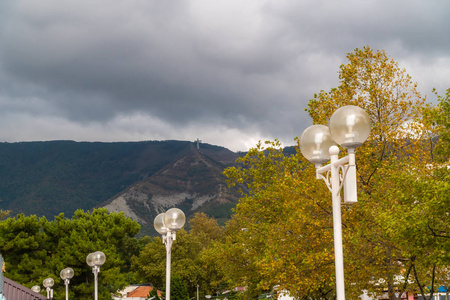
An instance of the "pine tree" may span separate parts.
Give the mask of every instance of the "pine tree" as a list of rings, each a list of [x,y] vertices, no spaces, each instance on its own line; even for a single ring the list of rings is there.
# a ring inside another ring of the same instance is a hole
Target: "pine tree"
[[[146,299],[151,300],[149,299],[154,300],[161,300],[161,299],[158,294],[157,290],[154,286],[153,288],[149,293]]]
[[[171,281],[171,300],[189,300],[189,296],[185,282],[184,282],[180,276],[174,275],[176,276],[172,276]]]

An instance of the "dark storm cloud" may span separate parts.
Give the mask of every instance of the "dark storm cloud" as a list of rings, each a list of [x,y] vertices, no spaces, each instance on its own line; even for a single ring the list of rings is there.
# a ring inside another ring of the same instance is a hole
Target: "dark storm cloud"
[[[443,77],[432,81],[424,75],[439,61],[439,69],[449,65],[449,39],[445,32],[449,25],[445,14],[450,8],[448,3],[433,1],[425,3],[418,1],[258,1],[154,0],[104,1],[46,1],[17,0],[0,3],[0,78],[3,83],[0,89],[0,113],[8,123],[17,118],[24,124],[36,122],[42,126],[41,133],[33,132],[35,139],[69,138],[78,139],[112,139],[105,132],[109,130],[116,140],[151,139],[192,139],[201,135],[205,141],[244,150],[243,141],[261,138],[278,138],[290,142],[310,123],[304,109],[314,93],[337,85],[337,71],[347,52],[368,45],[375,49],[384,49],[396,60],[411,65],[420,78],[412,78],[417,81],[423,80],[428,93],[432,86],[445,89]],[[0,134],[5,140],[32,139],[22,131],[16,137]],[[44,132],[60,123],[61,132]],[[143,124],[151,127],[146,134]],[[224,141],[218,140],[222,132]]]

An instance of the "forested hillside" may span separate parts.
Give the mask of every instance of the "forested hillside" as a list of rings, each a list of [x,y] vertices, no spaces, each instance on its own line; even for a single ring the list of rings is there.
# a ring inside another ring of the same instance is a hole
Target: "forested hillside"
[[[113,143],[61,141],[41,142],[0,143],[0,209],[11,210],[11,216],[19,213],[34,214],[51,218],[62,212],[67,216],[71,216],[77,209],[89,210],[101,204],[136,183],[150,177],[168,164],[182,157],[195,150],[196,146],[193,142],[179,141],[117,142]],[[201,144],[201,148],[209,151],[213,158],[216,152],[216,158],[225,165],[233,162],[237,158],[236,154],[222,147],[205,144]]]

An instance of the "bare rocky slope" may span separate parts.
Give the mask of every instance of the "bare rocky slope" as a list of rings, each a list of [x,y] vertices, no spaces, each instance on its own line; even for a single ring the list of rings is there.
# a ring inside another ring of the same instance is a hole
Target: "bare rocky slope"
[[[153,221],[156,215],[172,207],[182,208],[188,218],[196,212],[204,212],[223,222],[231,216],[231,210],[238,202],[238,194],[237,189],[229,189],[222,174],[225,168],[233,164],[238,155],[226,149],[219,151],[192,147],[192,151],[172,162],[151,176],[131,186],[101,205],[111,211],[117,212],[122,211],[129,217],[141,224],[143,234],[154,234],[153,227]]]

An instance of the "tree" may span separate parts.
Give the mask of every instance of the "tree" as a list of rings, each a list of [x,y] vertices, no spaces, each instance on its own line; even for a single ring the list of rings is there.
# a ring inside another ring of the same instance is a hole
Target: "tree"
[[[149,293],[146,299],[151,300],[159,300],[163,299],[158,295],[158,290],[156,288],[152,288],[152,289]]]
[[[191,228],[189,234],[196,236],[203,240],[202,242],[207,245],[212,241],[216,240],[221,237],[222,232],[222,228],[218,225],[217,221],[213,218],[208,217],[205,213],[200,212],[195,214],[189,222]]]
[[[0,210],[0,221],[5,219],[10,213],[10,211],[8,211]]]
[[[186,285],[182,278],[180,276],[174,275],[172,276],[171,277],[171,299],[176,300],[189,300],[189,296]]]
[[[140,226],[134,221],[125,217],[123,213],[108,213],[106,209],[96,209],[91,213],[78,210],[71,219],[65,218],[63,213],[56,217],[53,221],[49,221],[44,217],[18,215],[17,217],[0,222],[0,248],[7,264],[8,272],[8,277],[29,287],[42,283],[43,279],[51,276],[55,281],[55,294],[64,294],[64,288],[58,272],[69,266],[74,269],[75,275],[71,280],[70,292],[72,297],[79,299],[91,299],[94,290],[92,270],[86,263],[86,257],[89,253],[100,250],[104,252],[107,258],[99,276],[102,283],[99,287],[99,298],[107,298],[112,293],[124,287],[128,282],[127,272],[130,272],[130,255],[139,253],[139,242],[133,237],[138,233]]]
[[[238,183],[247,185],[232,220],[226,224],[225,239],[215,246],[215,257],[219,259],[229,284],[236,286],[247,286],[250,297],[278,286],[278,290],[289,290],[292,295],[299,299],[332,298],[334,294],[332,283],[333,269],[332,250],[332,226],[331,209],[327,203],[329,199],[328,194],[320,188],[311,169],[306,169],[306,163],[301,155],[285,156],[278,141],[261,143],[249,150],[246,156],[238,160],[241,166],[229,168],[224,172],[232,184]]]
[[[184,229],[177,231],[176,239],[172,245],[171,266],[171,272],[172,276],[178,276],[188,284],[188,293],[193,296],[196,291],[197,285],[200,285],[201,291],[210,293],[219,280],[220,276],[214,263],[207,263],[203,260],[202,255],[203,251],[215,240],[221,236],[221,231],[220,227],[214,219],[210,218],[205,213],[196,213],[189,222],[191,230],[188,234]],[[154,237],[152,241],[145,246],[140,253],[132,258],[133,267],[140,281],[150,282],[156,287],[162,289],[165,283],[166,265],[166,252],[165,247],[160,237]]]
[[[397,241],[397,247],[410,258],[404,265],[409,278],[416,281],[415,291],[421,294],[424,299],[432,299],[439,286],[448,286],[450,282],[448,276],[448,267],[450,263],[450,225],[448,211],[450,204],[450,199],[448,195],[450,191],[450,171],[446,168],[432,168],[428,166],[420,170],[416,169],[405,172],[392,172],[386,180],[397,183],[395,189],[389,192],[389,196],[397,199],[397,203],[384,213],[379,213],[380,223],[384,232],[389,232],[392,239]],[[409,208],[405,213],[405,207]]]
[[[384,281],[389,294],[390,299],[397,299],[397,296],[411,287],[408,283],[410,272],[420,259],[410,250],[412,246],[402,247],[402,237],[395,234],[404,227],[398,214],[392,214],[394,208],[402,206],[400,198],[392,196],[398,192],[398,186],[406,182],[403,176],[392,177],[393,173],[407,174],[413,169],[422,174],[425,170],[422,166],[432,163],[433,144],[429,142],[435,135],[434,128],[427,125],[425,112],[428,107],[424,98],[416,90],[417,84],[412,82],[410,76],[382,51],[375,52],[368,47],[357,49],[348,55],[349,64],[341,66],[340,79],[342,84],[328,93],[322,91],[310,101],[308,109],[315,122],[322,122],[339,106],[351,104],[364,108],[370,116],[373,124],[371,135],[366,146],[358,150],[358,168],[360,187],[363,192],[360,196],[361,202],[350,210],[344,212],[344,221],[361,226],[356,230],[346,230],[346,239],[353,242],[347,244],[350,254],[359,253],[353,260],[353,267],[348,268],[351,282],[360,282],[355,287],[367,286],[368,278],[362,281],[361,273],[369,274]],[[410,220],[415,220],[420,217],[415,210],[406,210],[401,215],[407,215]],[[399,278],[403,278],[402,285],[398,284]],[[351,272],[354,270],[365,270],[365,272]],[[422,267],[429,269],[430,265]],[[415,244],[412,248],[420,247]],[[375,292],[369,285],[369,289]]]
[[[368,142],[358,149],[358,162],[359,203],[342,209],[347,294],[357,298],[365,288],[374,293],[379,291],[374,281],[382,280],[381,287],[387,289],[390,299],[397,299],[397,293],[413,288],[410,282],[412,271],[420,269],[419,275],[435,271],[434,263],[441,268],[446,268],[439,261],[427,262],[425,252],[412,251],[421,246],[416,240],[411,244],[403,242],[407,236],[401,221],[400,213],[411,221],[421,217],[419,210],[405,209],[404,203],[413,199],[407,184],[413,178],[405,176],[415,169],[419,177],[426,176],[426,165],[433,162],[433,145],[428,141],[436,135],[435,128],[428,124],[424,115],[427,108],[425,97],[420,95],[410,77],[391,59],[382,51],[374,51],[367,46],[348,54],[349,63],[341,66],[339,74],[340,85],[329,92],[322,91],[310,101],[307,109],[315,124],[324,124],[336,109],[345,105],[357,105],[366,110],[371,118],[373,126]],[[241,167],[227,169],[225,173],[233,183],[245,184],[247,188],[236,209],[236,214],[228,226],[236,228],[233,235],[215,249],[222,254],[227,276],[237,278],[244,283],[253,282],[258,288],[270,288],[278,284],[300,299],[332,299],[334,295],[334,259],[331,208],[331,197],[324,183],[315,179],[314,166],[305,163],[300,155],[288,157],[283,155],[279,143],[266,141],[267,149],[260,143],[240,160]],[[404,186],[404,197],[395,197],[399,192],[398,186]],[[432,191],[433,185],[425,184],[421,190]],[[246,271],[238,272],[236,267],[240,264],[246,267]],[[231,258],[226,253],[239,253],[238,248],[242,254]],[[434,245],[429,245],[428,252],[435,251]],[[441,201],[444,194],[440,193],[437,202]],[[431,220],[433,216],[429,214],[427,218]],[[429,201],[423,197],[421,202]],[[233,260],[237,263],[233,269]]]
[[[159,289],[163,289],[166,271],[166,252],[165,247],[160,237],[154,237],[151,242],[145,245],[141,252],[137,255],[132,257],[132,265],[133,269],[136,273],[136,278],[141,282],[150,282],[154,287]],[[183,235],[177,234],[177,240],[173,244],[172,249],[175,250],[177,246],[178,242]],[[172,262],[176,257],[174,254],[172,260]]]
[[[191,274],[189,280],[190,284],[188,289],[190,296],[197,292],[197,286],[199,287],[199,291],[203,294],[204,293],[210,294],[221,285],[223,278],[223,274],[219,271],[220,269],[216,261],[207,259],[205,253],[209,248],[212,243],[222,238],[223,234],[223,228],[221,228],[216,220],[212,217],[207,216],[205,213],[196,213],[189,222],[190,226],[189,237],[193,245],[198,245],[200,250],[197,254],[195,264],[201,266],[197,269],[196,274]]]
[[[436,126],[436,131],[438,132],[439,138],[436,147],[437,160],[441,162],[448,163],[450,155],[450,87],[446,92],[445,96],[438,95],[438,105],[435,107],[431,107],[427,112],[428,120],[432,125]]]
[[[47,260],[47,253],[44,242],[45,238],[45,234],[41,230],[42,226],[48,222],[44,217],[39,219],[35,216],[26,217],[22,214],[18,214],[16,218],[8,218],[0,223],[0,238],[1,252],[5,261],[7,276],[12,279],[25,284],[40,284],[46,276],[51,273],[42,274],[48,270],[44,267]]]

